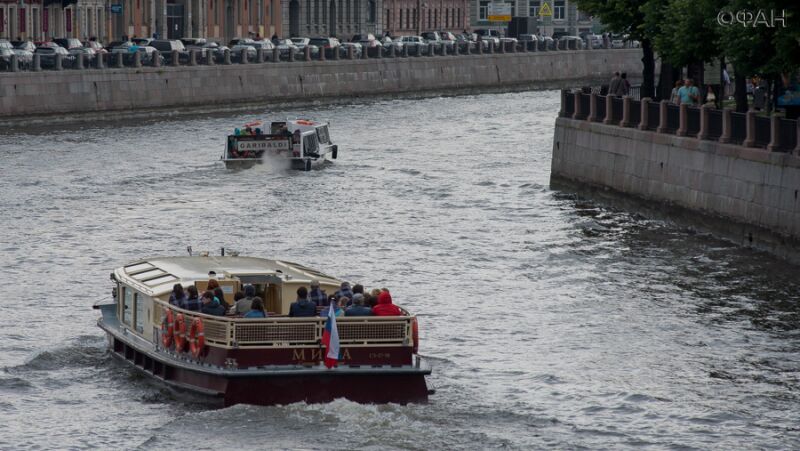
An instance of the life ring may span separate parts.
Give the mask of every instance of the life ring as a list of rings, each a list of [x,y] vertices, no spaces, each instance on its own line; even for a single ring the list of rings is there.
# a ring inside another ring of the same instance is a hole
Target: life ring
[[[166,313],[162,319],[161,332],[161,336],[162,344],[165,348],[169,348],[173,342],[174,330],[174,318],[173,313],[171,309],[167,309]]]
[[[417,355],[419,348],[419,337],[418,322],[416,317],[412,317],[412,353]]]
[[[182,313],[178,313],[175,319],[174,336],[175,346],[175,350],[179,352],[183,352],[185,348],[186,342],[186,323],[184,315]]]
[[[189,336],[188,340],[191,354],[196,358],[199,357],[205,345],[204,332],[204,326],[201,318],[195,317],[192,321],[189,332]]]

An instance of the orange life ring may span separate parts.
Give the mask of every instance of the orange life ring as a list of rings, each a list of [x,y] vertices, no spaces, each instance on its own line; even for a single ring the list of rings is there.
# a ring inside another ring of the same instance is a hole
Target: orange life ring
[[[195,317],[191,324],[189,332],[189,345],[191,353],[195,358],[199,357],[205,346],[204,331],[204,326],[201,318]]]
[[[419,348],[419,339],[418,322],[416,317],[412,317],[412,353],[417,355]]]
[[[313,122],[308,120],[304,120],[300,119],[302,120],[296,120],[296,123],[300,125],[313,125]]]
[[[174,318],[173,313],[171,309],[167,309],[165,316],[162,320],[161,331],[161,336],[162,344],[165,348],[169,348],[172,344],[174,332]]]
[[[175,350],[179,352],[183,352],[185,348],[186,342],[186,323],[184,315],[182,313],[178,313],[175,320],[176,322],[174,332]]]

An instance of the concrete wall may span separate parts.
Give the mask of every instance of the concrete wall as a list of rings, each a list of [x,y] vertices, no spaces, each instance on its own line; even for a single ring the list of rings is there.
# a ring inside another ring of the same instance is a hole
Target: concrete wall
[[[326,97],[345,97],[414,92],[523,85],[559,81],[566,85],[589,80],[606,81],[615,69],[633,74],[641,72],[641,49],[567,51],[507,54],[372,59],[368,60],[250,64],[246,65],[108,69],[5,73],[0,74],[0,118],[21,116],[182,107],[279,100],[314,100]]]
[[[789,154],[670,135],[559,117],[556,122],[552,164],[552,177],[612,189],[618,192],[683,208],[722,220],[717,222],[728,237],[743,244],[756,246],[795,261],[800,261],[800,201],[797,194],[800,189],[800,157]]]

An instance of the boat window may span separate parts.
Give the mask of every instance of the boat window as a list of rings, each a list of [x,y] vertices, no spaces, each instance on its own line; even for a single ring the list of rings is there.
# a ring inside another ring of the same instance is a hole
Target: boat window
[[[123,295],[122,318],[124,324],[131,325],[132,321],[133,311],[135,299],[135,294],[133,290],[129,287],[125,287]]]
[[[144,327],[146,297],[138,293],[134,293],[135,309],[135,329],[142,334]]]
[[[170,274],[167,274],[167,275],[149,280],[145,282],[145,285],[152,287],[165,283],[171,282],[178,279],[176,277]]]
[[[149,263],[145,262],[146,263],[134,264],[136,265],[126,266],[124,271],[128,274],[135,274],[135,273],[154,268],[154,266]]]
[[[304,136],[303,137],[304,153],[313,155],[319,153],[319,148],[316,134],[309,134]]]
[[[166,274],[166,272],[160,269],[156,268],[155,269],[137,274],[132,277],[139,281],[143,281],[155,277],[161,276]]]
[[[316,128],[318,140],[321,143],[326,143],[330,142],[329,140],[329,136],[328,127],[326,124],[325,126],[321,126]]]

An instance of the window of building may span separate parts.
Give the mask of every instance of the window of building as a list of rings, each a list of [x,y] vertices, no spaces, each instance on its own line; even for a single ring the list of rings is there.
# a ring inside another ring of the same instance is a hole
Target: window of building
[[[368,3],[368,9],[367,14],[368,12],[367,21],[369,23],[374,23],[376,22],[377,14],[377,4],[375,0],[369,0]]]
[[[404,10],[401,8],[399,11],[399,28],[402,29],[404,24],[403,22],[404,16]]]
[[[390,9],[386,9],[385,12],[385,27],[387,30],[391,28],[392,27],[391,22],[391,11]]]
[[[457,10],[457,27],[460,28],[461,28],[463,23],[462,19],[461,10],[459,7]]]
[[[361,22],[360,13],[360,0],[354,0],[354,22],[358,24],[362,23]]]
[[[5,9],[1,8],[0,9],[0,32],[4,32],[5,30]]]
[[[413,8],[413,20],[412,25],[408,28],[415,28],[418,26],[419,22],[419,16],[418,18],[419,13],[417,8]]]
[[[540,4],[540,0],[529,0],[529,17],[537,17],[539,13]]]
[[[488,0],[480,0],[479,3],[479,11],[478,20],[483,21],[487,21],[488,19],[488,4],[491,2]]]
[[[343,23],[344,11],[344,7],[343,0],[339,0],[338,9],[338,21],[339,23]]]
[[[438,10],[434,10],[434,17],[433,28],[436,29],[438,28],[438,21],[439,23],[438,14]]]
[[[450,13],[450,8],[446,8],[445,11],[445,28],[449,28],[450,26],[450,16],[449,11]]]
[[[565,19],[566,14],[565,13],[565,0],[555,0],[554,2],[553,15],[553,19]]]
[[[312,8],[311,0],[306,0],[307,5],[306,6],[306,24],[311,24],[312,20],[311,12],[312,10],[311,6]]]
[[[432,10],[430,9],[428,9],[427,25],[427,29],[430,30],[432,27]]]
[[[346,10],[345,19],[348,24],[352,21],[351,8],[351,0],[345,0],[346,6]]]

